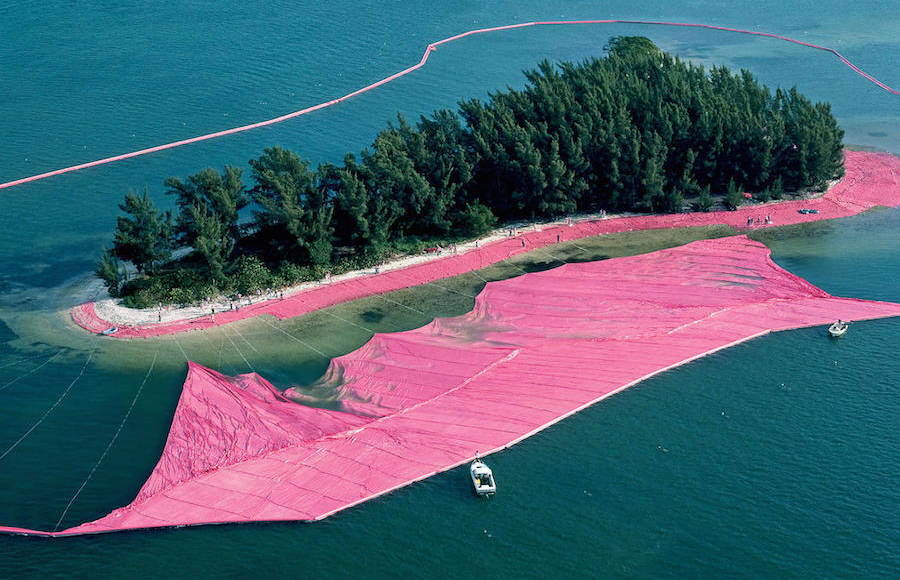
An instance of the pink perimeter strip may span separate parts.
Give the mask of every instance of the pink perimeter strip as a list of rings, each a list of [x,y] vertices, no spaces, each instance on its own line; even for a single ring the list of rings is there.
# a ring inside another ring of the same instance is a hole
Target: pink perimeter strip
[[[376,335],[362,348],[334,360],[318,386],[331,386],[339,396],[340,410],[313,409],[289,400],[304,400],[304,394],[292,388],[281,394],[256,373],[229,377],[191,362],[162,458],[132,503],[100,519],[56,533],[5,527],[0,530],[18,534],[76,535],[145,528],[231,522],[316,520],[471,460],[477,450],[484,454],[501,450],[598,401],[662,371],[769,332],[828,323],[836,319],[857,320],[900,315],[900,304],[834,297],[772,263],[766,247],[743,236],[702,241],[645,255],[579,264],[487,284],[470,313],[406,332]],[[823,327],[820,340],[829,340]]]
[[[351,300],[422,284],[476,270],[518,254],[555,244],[557,240],[566,241],[603,234],[635,230],[723,224],[746,229],[750,217],[755,224],[758,217],[762,223],[768,215],[775,226],[843,217],[858,214],[874,206],[900,206],[900,186],[896,178],[900,165],[900,158],[887,154],[845,151],[846,174],[843,180],[820,198],[804,201],[783,202],[744,208],[734,211],[643,216],[582,222],[569,226],[552,227],[492,243],[459,255],[453,255],[399,270],[386,271],[378,275],[361,277],[319,287],[279,300],[257,303],[239,310],[216,313],[214,319],[210,316],[161,324],[131,327],[122,325],[112,338],[144,338],[207,328],[269,313],[283,320]],[[98,333],[114,325],[96,315],[93,302],[74,307],[70,312],[74,321],[88,331]],[[798,209],[817,209],[818,214],[799,214]]]
[[[793,39],[776,34],[694,23],[661,22],[638,20],[577,20],[575,21],[538,21],[472,30],[429,44],[418,63],[394,74],[340,97],[274,118],[254,123],[202,135],[59,169],[11,181],[0,184],[1,189],[87,168],[148,154],[189,144],[221,137],[283,122],[334,105],[406,75],[424,66],[432,52],[439,46],[470,36],[495,32],[536,26],[559,25],[630,24],[702,28],[772,38],[832,53],[855,72],[890,93],[898,94],[898,92],[859,68],[834,49]]]

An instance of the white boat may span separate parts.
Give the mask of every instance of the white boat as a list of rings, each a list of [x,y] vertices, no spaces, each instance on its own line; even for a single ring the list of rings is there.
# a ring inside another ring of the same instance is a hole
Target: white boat
[[[496,484],[491,469],[481,461],[480,456],[476,454],[475,460],[470,467],[470,474],[474,488],[474,492],[478,495],[493,495],[496,491]]]
[[[108,336],[113,334],[117,332],[118,328],[114,326],[101,331],[99,334],[103,336]]]
[[[849,327],[849,323],[839,320],[830,326],[828,330],[829,334],[833,337],[839,337],[844,335],[847,331]]]

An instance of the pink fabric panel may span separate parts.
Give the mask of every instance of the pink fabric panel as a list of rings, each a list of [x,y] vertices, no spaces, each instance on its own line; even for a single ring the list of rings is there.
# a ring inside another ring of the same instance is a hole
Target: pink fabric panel
[[[314,520],[471,460],[476,450],[486,454],[508,447],[574,412],[647,377],[709,353],[774,330],[826,324],[836,319],[855,320],[900,315],[900,304],[833,297],[773,264],[764,245],[741,236],[702,241],[641,256],[578,264],[486,285],[472,313],[402,333],[378,335],[358,350],[333,360],[326,380],[340,393],[343,412],[309,408],[286,399],[257,374],[228,377],[192,363],[161,460],[134,501],[104,517],[57,534],[95,533],[147,527],[269,520]],[[10,533],[45,533],[4,527]]]

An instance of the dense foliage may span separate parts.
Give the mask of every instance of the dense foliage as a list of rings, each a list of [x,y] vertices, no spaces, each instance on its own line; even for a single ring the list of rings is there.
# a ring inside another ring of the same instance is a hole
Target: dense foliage
[[[715,194],[725,194],[724,203],[733,208],[742,203],[745,190],[764,200],[802,188],[819,188],[842,174],[842,134],[826,103],[814,104],[794,90],[770,92],[745,71],[735,74],[720,66],[708,70],[663,53],[644,37],[611,38],[607,58],[555,65],[545,62],[526,74],[526,88],[491,94],[487,101],[462,101],[458,112],[442,110],[411,125],[402,118],[385,128],[359,156],[348,154],[341,165],[324,164],[314,168],[293,152],[274,146],[250,162],[251,187],[245,186],[241,169],[229,166],[221,173],[209,168],[184,180],[170,178],[164,183],[175,198],[176,215],[157,211],[147,195],[127,194],[111,250],[104,253],[97,270],[112,292],[126,296],[132,305],[191,301],[222,293],[253,292],[352,268],[373,265],[393,253],[421,249],[424,245],[479,235],[501,221],[555,217],[600,209],[657,212],[683,211],[687,200],[696,210],[709,211]],[[133,263],[140,275],[127,283],[119,259]]]

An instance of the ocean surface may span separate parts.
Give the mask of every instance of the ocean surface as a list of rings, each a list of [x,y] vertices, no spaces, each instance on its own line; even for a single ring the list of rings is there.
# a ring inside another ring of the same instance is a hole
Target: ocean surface
[[[190,576],[437,577],[488,575],[498,578],[597,577],[900,577],[900,319],[856,323],[841,341],[828,340],[822,327],[768,335],[647,380],[491,458],[501,491],[489,502],[472,498],[463,469],[453,470],[315,523],[212,526],[53,540],[0,536],[0,576]],[[641,33],[666,50],[697,62],[748,68],[769,86],[795,86],[813,99],[830,101],[849,144],[900,153],[899,99],[861,78],[829,54],[770,39],[711,31],[630,25],[528,28],[471,38],[439,48],[422,70],[343,104],[279,125],[0,191],[0,524],[44,529],[67,528],[129,503],[159,458],[185,373],[186,357],[228,374],[258,371],[281,387],[309,383],[324,369],[328,359],[273,337],[269,327],[254,320],[201,334],[125,343],[89,337],[69,324],[66,310],[85,290],[96,256],[109,241],[124,192],[145,188],[164,207],[163,179],[230,164],[243,167],[267,145],[283,145],[316,162],[335,161],[364,147],[398,112],[410,118],[523,81],[522,70],[547,60],[576,60],[599,55],[609,36]],[[179,3],[165,7],[129,1],[6,2],[0,10],[0,182],[271,117],[334,98],[417,63],[428,43],[474,28],[543,19],[622,18],[695,22],[772,32],[835,48],[864,70],[896,89],[900,84],[900,22],[894,2],[774,1],[725,5],[703,1],[649,2],[359,2]],[[900,301],[900,210],[881,210],[852,218],[780,231],[765,239],[780,265],[836,295]],[[429,316],[394,311],[375,298],[346,308],[346,316],[378,331],[406,330],[472,306],[431,286],[406,296]],[[286,323],[331,357],[361,346],[369,335],[330,316],[314,315]]]

